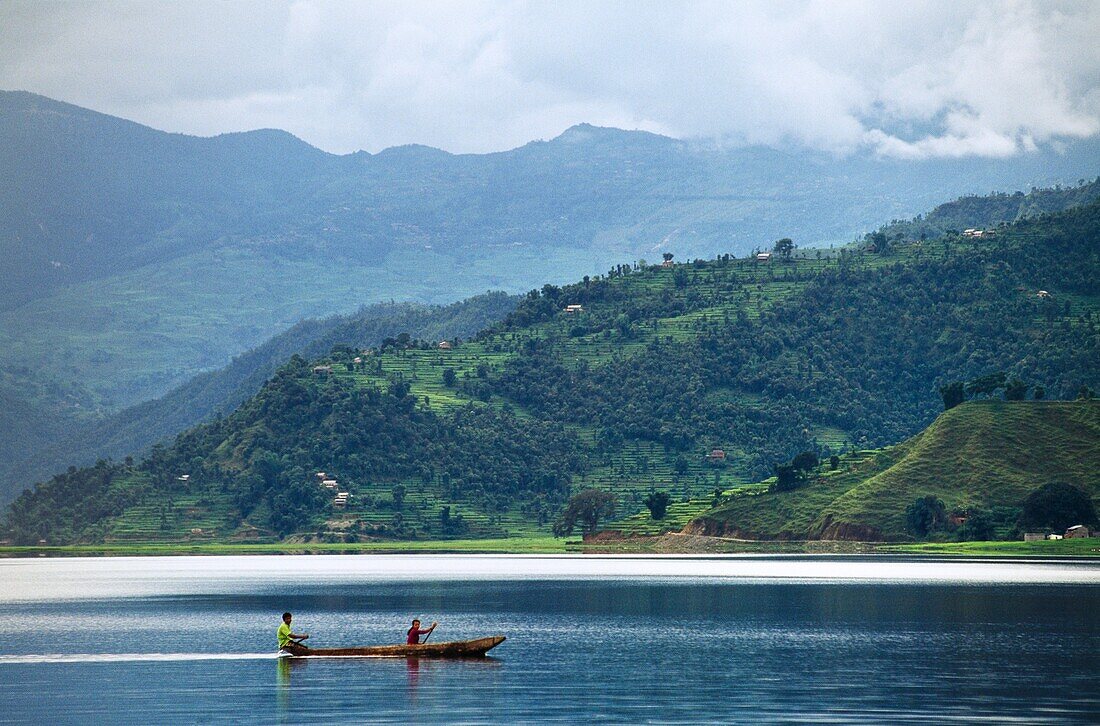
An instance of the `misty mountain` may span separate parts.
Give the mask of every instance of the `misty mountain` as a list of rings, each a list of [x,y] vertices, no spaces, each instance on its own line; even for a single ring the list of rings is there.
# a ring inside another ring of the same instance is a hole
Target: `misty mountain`
[[[843,244],[891,219],[905,219],[955,195],[1090,179],[1100,168],[1100,143],[1093,140],[1005,159],[965,159],[910,162],[856,155],[843,158],[798,149],[740,148],[579,124],[556,137],[500,153],[456,155],[422,146],[404,146],[373,154],[329,155],[280,130],[264,130],[202,138],[169,133],[24,92],[1,92],[0,102],[0,247],[4,283],[0,296],[0,419],[16,428],[12,439],[31,439],[155,398],[310,317],[322,317],[389,300],[446,303],[493,289],[516,292],[604,271],[613,265],[672,251],[680,260],[747,251],[790,236],[801,246]]]

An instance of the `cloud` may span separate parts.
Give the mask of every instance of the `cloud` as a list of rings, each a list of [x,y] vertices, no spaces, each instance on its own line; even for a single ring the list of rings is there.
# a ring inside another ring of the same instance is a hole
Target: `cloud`
[[[0,87],[30,90],[170,130],[204,135],[261,127],[281,127],[335,153],[419,142],[462,153],[499,150],[555,135],[574,123],[586,122],[738,144],[801,145],[842,154],[865,148],[884,156],[910,158],[1012,155],[1048,143],[1100,134],[1100,4],[1093,2],[865,2],[819,1],[657,3],[653,2],[270,2],[100,2],[44,3],[9,0],[0,7]]]

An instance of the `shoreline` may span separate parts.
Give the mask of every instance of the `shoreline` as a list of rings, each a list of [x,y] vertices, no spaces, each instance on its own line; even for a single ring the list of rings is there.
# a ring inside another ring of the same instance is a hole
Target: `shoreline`
[[[1100,538],[1032,542],[1014,541],[977,542],[895,543],[822,540],[802,541],[751,541],[678,533],[587,542],[581,540],[544,537],[450,540],[377,541],[353,543],[119,543],[43,546],[0,546],[0,558],[176,556],[355,554],[547,554],[614,555],[708,554],[901,555],[937,557],[1022,558],[1100,558]]]

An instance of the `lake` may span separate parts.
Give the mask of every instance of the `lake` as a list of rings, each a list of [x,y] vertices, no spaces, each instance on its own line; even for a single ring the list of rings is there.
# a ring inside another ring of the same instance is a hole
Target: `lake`
[[[346,555],[318,556],[35,559],[0,560],[0,721],[50,723],[358,723],[381,720],[409,722],[830,722],[933,723],[981,721],[1034,723],[1097,722],[1100,713],[1100,565],[1084,562],[963,561],[921,558],[772,556],[675,557]],[[412,617],[441,622],[432,642],[504,633],[509,638],[484,661],[276,658],[275,633],[282,611],[293,610],[295,632],[307,631],[316,647],[400,642]]]

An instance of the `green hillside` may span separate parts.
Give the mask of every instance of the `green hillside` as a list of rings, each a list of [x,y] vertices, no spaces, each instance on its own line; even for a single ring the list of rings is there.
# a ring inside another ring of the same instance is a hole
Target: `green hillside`
[[[728,495],[721,505],[697,517],[688,527],[690,532],[758,539],[907,539],[913,535],[905,527],[905,508],[919,497],[931,495],[941,499],[949,512],[1008,509],[999,515],[1004,524],[1014,521],[1026,496],[1047,482],[1071,483],[1100,501],[1100,402],[996,401],[973,401],[944,412],[925,431],[897,446],[845,455],[835,471],[823,465],[809,484],[789,492],[755,491]]]
[[[228,366],[196,376],[163,396],[103,417],[87,417],[58,423],[23,405],[18,397],[8,401],[0,400],[0,416],[9,415],[14,419],[8,427],[10,450],[0,450],[0,504],[6,504],[27,485],[69,465],[89,465],[100,458],[142,454],[155,443],[169,439],[178,433],[219,413],[228,414],[254,393],[282,365],[295,354],[311,358],[320,356],[337,344],[365,347],[378,345],[383,339],[405,333],[423,339],[467,338],[507,315],[518,303],[518,298],[501,293],[487,293],[445,306],[433,306],[411,303],[384,303],[366,307],[353,314],[301,322],[267,342],[235,358]]]
[[[8,526],[17,541],[171,540],[293,537],[326,541],[371,537],[487,537],[545,532],[571,492],[594,487],[615,493],[623,530],[648,532],[679,525],[705,510],[717,492],[736,501],[765,501],[757,482],[797,452],[846,453],[841,472],[825,478],[837,492],[810,489],[789,505],[815,517],[861,480],[902,459],[909,445],[865,454],[918,434],[943,411],[938,386],[998,371],[1044,389],[1047,399],[1073,399],[1083,385],[1100,389],[1100,203],[1005,226],[990,240],[953,236],[896,246],[881,254],[850,250],[762,260],[727,257],[667,265],[624,265],[566,287],[547,285],[528,294],[502,322],[447,349],[399,335],[370,350],[337,346],[319,360],[294,359],[232,415],[183,433],[172,446],[156,448],[146,461],[70,471],[17,499]],[[638,516],[646,495],[666,491],[674,498],[668,522],[655,525]],[[801,531],[777,513],[766,532],[796,537]],[[322,471],[339,479],[333,490],[323,488],[314,475]],[[873,510],[882,532],[894,531],[885,510]],[[344,507],[335,502],[335,490],[351,494]]]
[[[1033,189],[1029,192],[999,193],[987,195],[969,195],[937,206],[929,212],[904,221],[894,221],[876,231],[888,240],[911,241],[938,237],[944,234],[961,232],[969,228],[994,228],[1000,225],[1046,214],[1061,212],[1069,208],[1088,204],[1100,197],[1100,177],[1092,181],[1074,186],[1043,189]],[[871,233],[864,241],[871,242],[876,233]]]

